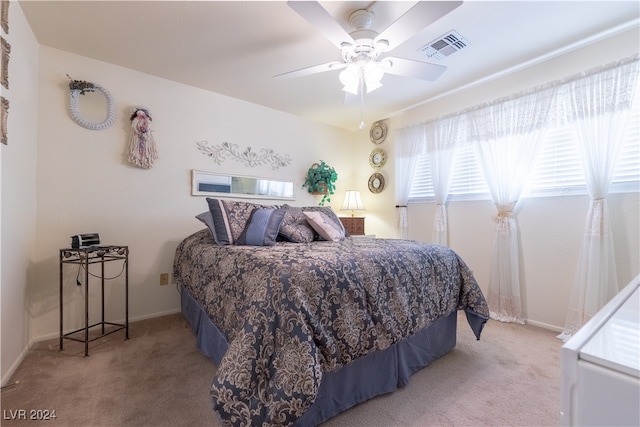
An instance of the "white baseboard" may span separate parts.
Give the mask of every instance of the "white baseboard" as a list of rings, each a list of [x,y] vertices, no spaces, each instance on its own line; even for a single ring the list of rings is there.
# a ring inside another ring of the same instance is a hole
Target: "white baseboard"
[[[531,320],[526,320],[525,323],[545,329],[560,333],[563,332],[564,328],[553,325],[547,323]]]
[[[4,376],[1,380],[1,385],[4,387],[9,380],[13,375],[24,359],[33,345],[39,342],[59,338],[60,335],[58,331],[31,339],[25,349],[23,350]],[[162,312],[139,316],[129,318],[129,323],[133,323],[138,321],[180,313],[181,309],[178,308]],[[124,323],[124,319],[114,320],[117,323]]]
[[[2,387],[6,386],[8,381],[13,375],[24,359],[31,348],[34,342],[30,342],[20,354],[2,378],[0,383]]]
[[[156,313],[145,315],[133,317],[129,319],[130,323],[133,322],[159,317],[175,314],[180,313],[182,309],[178,308],[174,309],[163,312]]]

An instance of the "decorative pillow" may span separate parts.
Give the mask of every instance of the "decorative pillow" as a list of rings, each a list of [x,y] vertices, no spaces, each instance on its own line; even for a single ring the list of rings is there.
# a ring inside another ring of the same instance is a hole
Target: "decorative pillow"
[[[345,235],[345,236],[349,236],[349,233],[345,230],[344,226],[336,214],[331,207],[325,206],[327,207],[319,206],[312,206],[314,207],[304,208],[304,211],[307,212],[311,211],[314,212],[321,212],[326,215],[326,217],[332,221]]]
[[[232,240],[232,245],[238,239],[246,227],[248,221],[253,211],[257,208],[273,208],[273,206],[267,206],[249,202],[228,200],[221,200],[221,202],[224,207],[230,231],[230,235]]]
[[[345,232],[343,228],[337,225],[330,215],[321,211],[305,211],[304,214],[306,217],[308,222],[319,235],[325,240],[337,242],[343,240],[345,237]]]
[[[286,213],[281,224],[279,234],[287,240],[296,243],[306,243],[314,240],[315,233],[313,229],[309,224],[304,214],[303,208],[299,207],[295,207],[285,204],[283,207]]]
[[[233,239],[225,207],[220,199],[206,198],[207,202],[209,206],[209,210],[211,214],[211,220],[214,227],[210,227],[215,241],[219,245],[229,245],[233,244]]]
[[[199,220],[204,224],[205,224],[210,231],[215,241],[216,238],[215,231],[215,226],[213,220],[213,216],[210,210],[206,211],[194,217]]]
[[[235,243],[239,245],[266,246],[273,246],[276,241],[281,223],[286,212],[284,209],[255,208],[252,212],[245,228]]]

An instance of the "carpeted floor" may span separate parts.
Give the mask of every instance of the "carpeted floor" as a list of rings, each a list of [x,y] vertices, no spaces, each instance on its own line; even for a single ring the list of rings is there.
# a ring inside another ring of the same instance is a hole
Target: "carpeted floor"
[[[88,358],[84,358],[84,344],[65,340],[65,351],[58,351],[58,340],[37,343],[30,351],[10,382],[17,384],[2,391],[2,426],[105,426],[220,426],[211,408],[208,388],[217,367],[196,350],[194,337],[178,314],[130,324],[130,339],[125,342],[123,330],[91,343]],[[407,387],[361,404],[329,420],[323,427],[423,426],[556,426],[559,422],[560,364],[559,355],[562,342],[555,338],[556,333],[535,327],[489,321],[480,341],[476,341],[464,318],[460,312],[457,347],[428,367],[415,374]],[[55,410],[55,420],[29,420],[31,415],[45,416]]]

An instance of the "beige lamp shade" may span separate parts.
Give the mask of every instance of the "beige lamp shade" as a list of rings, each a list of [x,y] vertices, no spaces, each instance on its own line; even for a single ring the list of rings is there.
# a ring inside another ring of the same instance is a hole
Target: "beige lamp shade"
[[[355,190],[348,190],[345,194],[345,198],[341,210],[344,211],[351,211],[351,216],[353,217],[355,211],[364,211],[365,209],[359,191]]]

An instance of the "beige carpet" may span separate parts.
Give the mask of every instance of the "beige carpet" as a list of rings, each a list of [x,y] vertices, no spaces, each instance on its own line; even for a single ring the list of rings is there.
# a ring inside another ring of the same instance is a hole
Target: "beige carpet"
[[[91,343],[88,358],[83,357],[84,344],[65,340],[64,352],[58,352],[58,340],[39,343],[32,348],[10,382],[20,381],[15,385],[2,391],[2,426],[215,426],[219,425],[211,409],[208,387],[217,368],[195,349],[195,339],[178,314],[130,324],[130,339],[125,342],[123,330]],[[534,327],[490,321],[486,326],[481,341],[476,341],[460,312],[458,344],[455,349],[412,377],[407,387],[361,404],[325,423],[324,427],[364,426],[555,426],[559,424],[559,399],[560,379],[559,354],[562,343],[553,332]],[[55,411],[56,419],[49,421],[32,421],[12,418],[19,417],[23,409],[28,419],[31,410]]]

